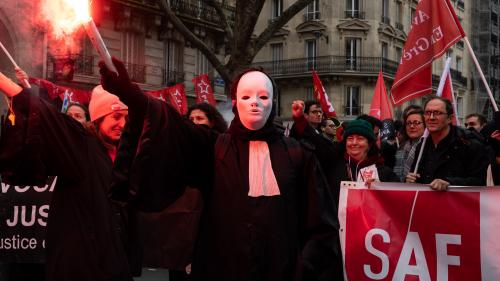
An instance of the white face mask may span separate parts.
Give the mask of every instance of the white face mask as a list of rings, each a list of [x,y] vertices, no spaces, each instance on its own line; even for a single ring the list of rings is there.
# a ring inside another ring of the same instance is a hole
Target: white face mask
[[[270,115],[272,109],[273,89],[271,81],[263,72],[253,71],[245,74],[240,78],[237,88],[236,99],[236,105],[241,122],[248,130],[260,130],[265,124]]]

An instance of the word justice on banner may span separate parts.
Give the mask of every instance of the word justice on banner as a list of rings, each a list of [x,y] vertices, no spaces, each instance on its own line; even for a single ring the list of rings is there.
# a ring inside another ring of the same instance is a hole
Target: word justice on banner
[[[500,188],[484,187],[452,187],[446,192],[433,191],[426,185],[391,183],[376,183],[368,190],[363,183],[342,182],[339,204],[340,233],[346,280],[364,281],[379,280],[402,281],[408,280],[439,281],[500,280],[500,244],[498,240],[500,229]]]
[[[30,186],[24,186],[1,182],[0,211],[0,262],[44,262],[44,255],[46,228],[52,194],[57,182],[57,177],[48,177],[45,185],[39,186],[34,185]]]

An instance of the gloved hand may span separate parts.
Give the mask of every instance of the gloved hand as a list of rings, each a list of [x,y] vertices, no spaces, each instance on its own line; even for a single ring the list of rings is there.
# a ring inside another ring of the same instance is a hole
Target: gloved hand
[[[108,69],[105,63],[101,60],[98,65],[100,69],[102,87],[107,91],[118,96],[121,99],[129,92],[136,89],[137,85],[133,84],[130,79],[127,71],[125,65],[121,61],[114,57],[113,56],[112,61],[116,68],[118,72],[118,74]]]

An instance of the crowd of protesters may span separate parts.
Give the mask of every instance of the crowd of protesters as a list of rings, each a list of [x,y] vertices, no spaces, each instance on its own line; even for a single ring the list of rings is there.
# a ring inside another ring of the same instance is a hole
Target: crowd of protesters
[[[0,80],[0,91],[11,99],[11,113],[16,115],[16,122],[4,121],[0,143],[0,169],[4,180],[18,183],[37,184],[50,174],[60,178],[51,203],[47,235],[46,267],[42,270],[12,273],[9,280],[21,280],[15,274],[30,274],[38,280],[66,280],[129,280],[141,274],[144,250],[168,248],[168,243],[188,242],[180,265],[172,266],[171,280],[344,280],[337,213],[341,181],[359,181],[369,186],[374,182],[399,182],[427,184],[431,189],[443,191],[451,185],[480,186],[500,182],[500,131],[481,114],[471,114],[465,118],[464,128],[454,125],[453,107],[448,100],[433,96],[428,98],[423,106],[409,105],[403,112],[401,120],[382,120],[366,115],[345,122],[325,117],[320,104],[314,101],[294,101],[291,108],[294,124],[288,137],[275,125],[276,103],[279,90],[271,77],[259,70],[251,69],[243,72],[234,79],[231,90],[234,117],[229,127],[215,107],[205,104],[190,106],[187,116],[182,116],[171,106],[147,95],[130,79],[122,61],[112,59],[119,73],[114,73],[100,62],[101,82],[93,91],[88,110],[83,105],[71,104],[63,114],[31,90],[22,88],[8,79]],[[165,218],[193,212],[192,224],[182,227],[178,221]],[[154,234],[165,230],[175,234],[162,237]],[[26,74],[17,69],[18,80],[27,79]]]

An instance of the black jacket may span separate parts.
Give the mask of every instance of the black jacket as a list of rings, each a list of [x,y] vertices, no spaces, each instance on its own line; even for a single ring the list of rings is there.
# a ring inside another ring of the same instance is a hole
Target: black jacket
[[[15,173],[25,169],[19,163],[38,163],[34,169],[26,168],[31,172],[25,175],[38,178],[49,175],[58,175],[58,182],[53,194],[47,226],[46,270],[48,281],[112,281],[132,281],[125,252],[117,232],[114,214],[107,193],[111,180],[112,162],[100,141],[79,123],[70,117],[60,113],[57,109],[42,100],[36,98],[30,99],[28,89],[14,97],[14,110],[16,114],[16,126],[5,125],[0,148],[0,158],[3,163],[2,170],[15,176]],[[30,147],[30,153],[26,154],[22,150],[27,148],[26,139],[35,139],[28,133],[35,131],[40,134],[36,137],[38,144]],[[28,113],[38,115],[36,124],[29,124]],[[30,126],[40,126],[37,130],[26,130]],[[17,150],[17,154],[10,153]]]
[[[450,132],[435,148],[430,135],[427,139],[419,168],[417,172],[421,175],[417,182],[427,184],[431,182],[435,179],[441,179],[447,181],[452,185],[467,186],[480,186],[485,185],[486,174],[486,170],[489,163],[489,158],[487,151],[483,145],[473,138],[467,136],[467,131],[450,124]],[[415,158],[412,169],[413,170],[416,164],[417,158]],[[416,151],[420,151],[421,145],[420,143]]]

